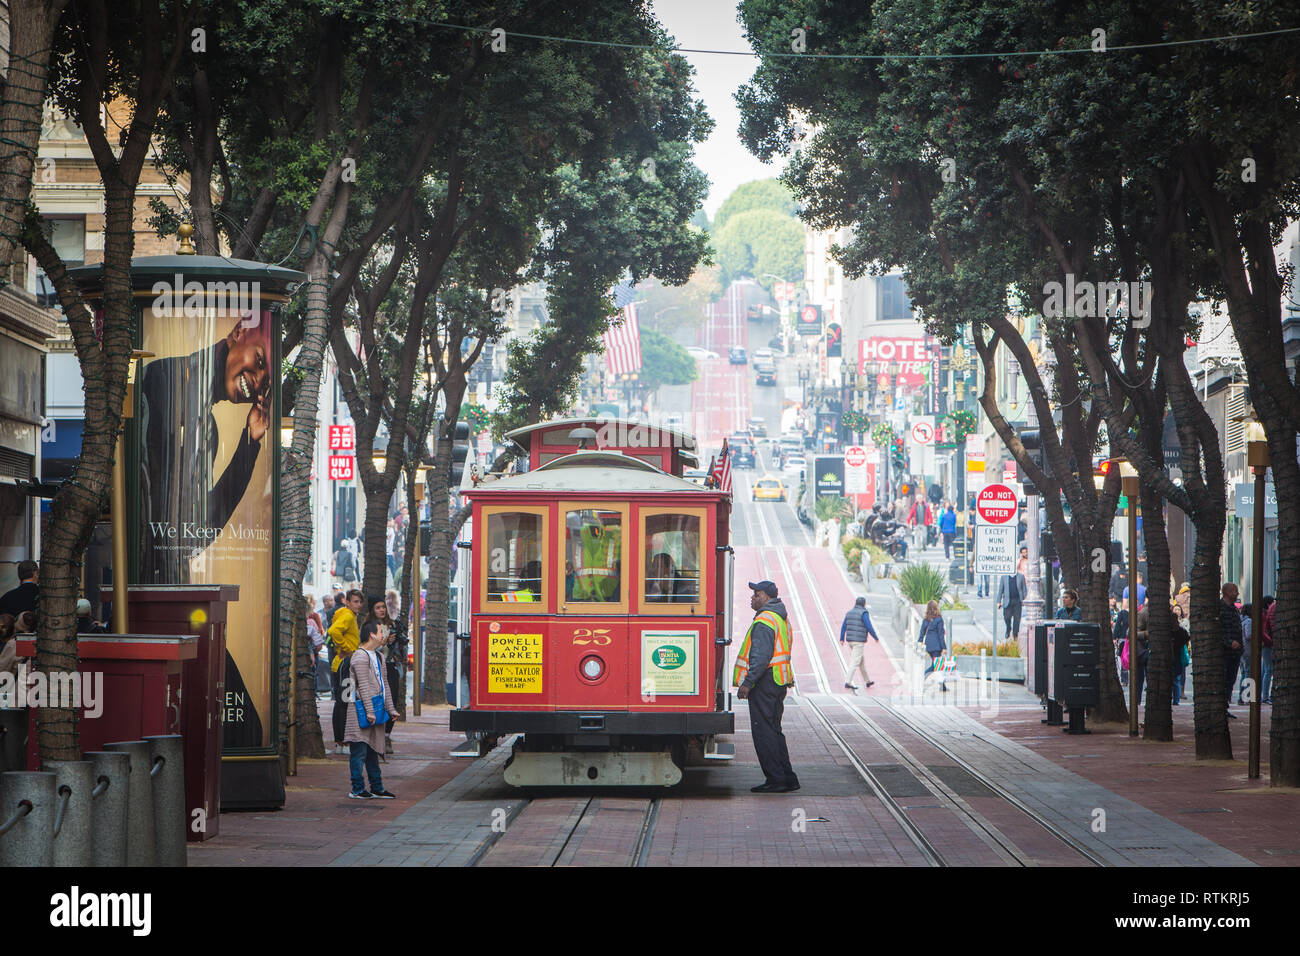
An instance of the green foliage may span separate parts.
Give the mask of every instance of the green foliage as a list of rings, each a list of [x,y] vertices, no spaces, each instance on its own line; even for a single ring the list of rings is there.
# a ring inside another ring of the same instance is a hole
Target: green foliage
[[[819,521],[837,520],[843,523],[853,520],[854,515],[853,504],[847,498],[831,496],[817,497],[814,508],[814,513]]]
[[[775,211],[789,217],[795,217],[797,213],[797,206],[794,198],[787,187],[774,178],[741,183],[721,204],[713,222],[712,231],[716,232],[721,230],[730,218],[738,214],[759,209]]]
[[[930,601],[943,599],[946,588],[946,582],[942,573],[926,564],[916,563],[908,566],[899,577],[899,588],[912,604],[926,604]]]
[[[944,600],[941,604],[941,610],[969,610],[970,606],[965,603],[959,596],[954,594],[951,598]]]
[[[791,216],[772,209],[761,208],[734,214],[721,228],[714,228],[714,242],[725,285],[741,277],[753,277],[769,288],[773,280],[763,277],[772,273],[793,282],[800,282],[804,275],[804,253],[805,231],[801,222]]]
[[[641,329],[641,344],[642,366],[639,385],[652,390],[662,385],[684,385],[693,382],[699,373],[696,362],[684,348],[662,333],[649,329]]]
[[[952,644],[951,653],[955,656],[978,656],[982,650],[987,655],[992,654],[993,648],[992,643],[987,641],[967,642]],[[1013,639],[997,643],[996,657],[1021,657],[1018,641]]]

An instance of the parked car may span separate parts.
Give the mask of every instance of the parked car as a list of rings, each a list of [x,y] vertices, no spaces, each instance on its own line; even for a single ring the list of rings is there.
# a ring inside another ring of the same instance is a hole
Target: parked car
[[[776,353],[784,354],[784,346],[780,336],[776,336],[769,341],[769,347]]]
[[[715,360],[719,358],[718,354],[710,350],[694,346],[686,347],[686,351],[696,360]]]
[[[777,379],[775,366],[770,364],[760,365],[755,364],[756,378],[756,384],[761,385],[768,385],[775,386],[777,383]]]
[[[754,484],[752,494],[752,501],[767,500],[775,500],[782,501],[786,500],[786,491],[782,480],[778,477],[769,475],[758,479]]]
[[[731,347],[729,354],[729,362],[733,365],[744,365],[748,363],[748,357],[745,349],[741,347]]]
[[[749,419],[748,423],[750,431],[757,438],[763,438],[767,437],[767,432],[765,420],[761,418],[755,417]]]
[[[803,455],[797,454],[788,454],[785,458],[783,469],[786,472],[794,474],[803,473],[806,469],[806,459]]]
[[[753,356],[755,365],[764,364],[775,364],[775,359],[774,354],[770,348],[759,349],[754,351]]]

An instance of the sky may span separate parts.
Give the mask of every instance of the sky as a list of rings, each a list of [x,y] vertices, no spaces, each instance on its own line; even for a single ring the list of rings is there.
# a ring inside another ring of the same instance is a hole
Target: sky
[[[756,57],[701,54],[683,54],[695,69],[694,86],[715,126],[711,136],[696,148],[695,161],[709,179],[711,189],[703,206],[711,220],[720,205],[737,186],[749,181],[776,176],[782,170],[779,164],[764,164],[746,150],[738,135],[740,117],[734,97],[736,90],[750,78],[758,62]],[[736,4],[730,0],[652,0],[655,14],[680,47],[747,51],[749,45],[736,18]]]

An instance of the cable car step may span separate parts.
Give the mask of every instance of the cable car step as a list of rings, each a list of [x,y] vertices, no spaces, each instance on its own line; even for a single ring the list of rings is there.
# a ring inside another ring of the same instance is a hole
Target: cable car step
[[[673,786],[681,781],[682,770],[673,762],[670,751],[632,752],[611,751],[597,752],[531,752],[516,748],[512,761],[505,771],[504,778],[509,785],[520,787],[574,786]]]
[[[735,747],[734,743],[714,741],[711,740],[705,751],[704,756],[705,760],[733,760],[735,757]]]

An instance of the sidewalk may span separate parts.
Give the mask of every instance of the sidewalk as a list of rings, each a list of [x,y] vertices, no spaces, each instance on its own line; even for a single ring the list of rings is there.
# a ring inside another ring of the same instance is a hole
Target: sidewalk
[[[380,765],[385,788],[397,794],[397,800],[350,800],[348,756],[298,761],[298,776],[286,778],[286,806],[279,812],[222,813],[219,836],[209,841],[188,844],[188,866],[325,866],[359,843],[389,826],[397,817],[472,765],[473,761],[448,755],[453,746],[462,741],[464,735],[447,730],[449,707],[424,706],[422,716],[395,724],[393,736],[395,752]],[[328,729],[332,702],[324,701],[319,708],[323,727]]]

